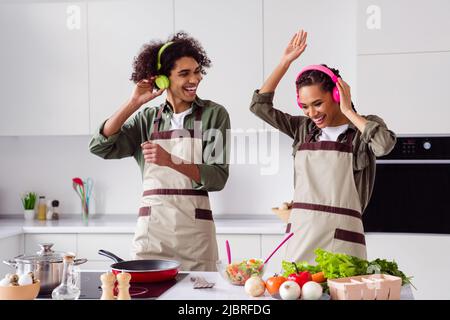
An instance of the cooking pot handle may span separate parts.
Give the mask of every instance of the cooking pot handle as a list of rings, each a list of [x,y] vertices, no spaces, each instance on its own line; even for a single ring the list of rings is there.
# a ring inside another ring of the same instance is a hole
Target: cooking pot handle
[[[123,262],[124,260],[112,253],[108,251],[101,249],[98,252],[98,254],[105,256],[113,260],[118,263],[119,262]]]
[[[74,265],[79,265],[87,262],[88,260],[84,258],[82,259],[75,259],[74,261]]]
[[[3,263],[13,267],[16,267],[17,265],[17,263],[15,261],[11,260],[3,260]]]

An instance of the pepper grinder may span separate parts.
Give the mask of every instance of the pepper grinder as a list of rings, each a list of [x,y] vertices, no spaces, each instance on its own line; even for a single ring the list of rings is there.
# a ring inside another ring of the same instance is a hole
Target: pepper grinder
[[[130,273],[122,272],[117,275],[118,287],[118,291],[117,300],[131,300],[131,297],[129,293],[129,289],[130,285],[129,283],[131,279],[131,275]]]
[[[101,285],[102,291],[102,295],[100,299],[103,300],[114,300],[114,285],[116,278],[114,274],[110,272],[106,272],[108,273],[103,273],[100,278],[101,278],[102,286]]]

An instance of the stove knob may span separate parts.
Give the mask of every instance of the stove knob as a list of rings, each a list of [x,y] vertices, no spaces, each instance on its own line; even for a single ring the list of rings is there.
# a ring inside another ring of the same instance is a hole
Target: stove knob
[[[431,147],[431,143],[430,142],[426,142],[423,144],[423,148],[426,150],[429,150]]]

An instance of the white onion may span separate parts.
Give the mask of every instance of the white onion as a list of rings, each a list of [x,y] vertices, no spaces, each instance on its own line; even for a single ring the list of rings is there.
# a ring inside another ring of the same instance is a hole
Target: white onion
[[[302,290],[302,299],[305,300],[317,300],[321,298],[323,291],[322,287],[320,284],[313,281],[308,281],[303,285]]]
[[[285,300],[295,300],[299,298],[301,294],[301,289],[299,285],[295,281],[291,281],[289,280],[282,283],[279,289],[279,293],[282,299]]]
[[[265,284],[263,280],[258,276],[257,275],[253,275],[248,279],[246,281],[244,287],[246,293],[251,296],[256,297],[261,296],[265,291]]]

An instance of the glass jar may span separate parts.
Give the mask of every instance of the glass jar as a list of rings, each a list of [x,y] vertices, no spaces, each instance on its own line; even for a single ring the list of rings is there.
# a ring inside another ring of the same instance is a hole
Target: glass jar
[[[78,285],[78,277],[74,269],[74,261],[75,255],[71,254],[65,254],[63,260],[63,271],[61,284],[52,291],[52,299],[59,300],[75,300],[79,298],[80,294],[80,289]]]
[[[45,196],[39,196],[38,208],[37,219],[40,220],[46,220],[47,207],[46,202]]]

